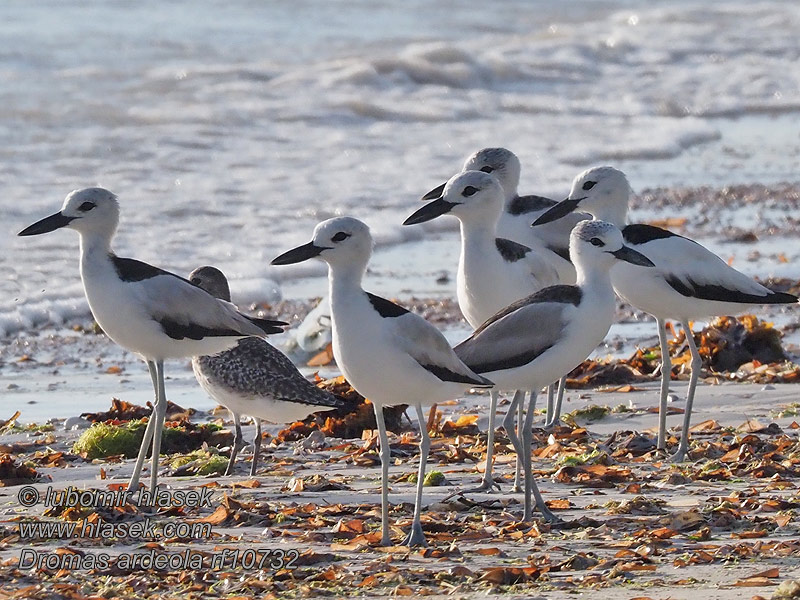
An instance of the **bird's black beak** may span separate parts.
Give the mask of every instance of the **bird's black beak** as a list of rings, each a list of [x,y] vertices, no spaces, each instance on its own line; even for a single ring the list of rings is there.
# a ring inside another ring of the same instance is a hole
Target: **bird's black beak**
[[[51,232],[63,227],[70,223],[76,217],[69,217],[64,215],[60,212],[59,212],[40,220],[24,229],[17,234],[20,236],[29,236],[42,234]]]
[[[443,192],[446,185],[446,182],[429,191],[420,200],[424,201],[430,200],[441,197]]]
[[[568,198],[555,205],[537,218],[531,225],[533,227],[545,224],[559,219],[574,211],[578,206],[578,204],[585,198],[580,198],[574,199]]]
[[[275,258],[271,261],[271,265],[286,265],[299,263],[317,256],[327,248],[317,246],[312,242],[299,246],[284,253]]]
[[[627,246],[622,246],[620,249],[610,253],[615,257],[626,262],[636,265],[648,267],[655,267],[654,263],[644,255]]]
[[[403,225],[410,225],[417,224],[429,221],[437,217],[448,213],[457,204],[446,201],[441,198],[437,198],[416,211],[403,222]]]

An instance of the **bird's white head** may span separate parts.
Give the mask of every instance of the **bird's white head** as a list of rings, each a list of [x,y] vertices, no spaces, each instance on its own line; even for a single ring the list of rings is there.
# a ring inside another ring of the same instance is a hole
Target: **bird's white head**
[[[640,266],[653,267],[654,265],[646,256],[624,244],[624,240],[621,232],[618,227],[608,222],[596,220],[581,222],[573,228],[570,237],[570,253],[579,275],[578,279],[584,278],[590,273],[607,271],[619,260]]]
[[[519,183],[521,167],[518,157],[512,152],[504,148],[484,148],[467,157],[461,172],[472,171],[480,171],[494,175],[499,182],[503,190],[504,198],[508,200],[516,197]],[[422,197],[423,202],[441,197],[446,186],[446,182],[434,188]]]
[[[288,251],[273,259],[271,265],[284,265],[298,263],[313,258],[318,258],[326,262],[333,268],[341,268],[350,267],[357,269],[364,270],[371,254],[373,243],[369,228],[366,224],[354,217],[334,217],[318,224],[315,228],[312,240],[308,243]]]
[[[480,171],[471,170],[463,172],[454,176],[445,184],[440,197],[425,205],[410,216],[404,221],[404,225],[416,224],[428,221],[445,214],[451,214],[463,222],[497,223],[503,206],[504,191],[499,182],[493,175]]]
[[[631,188],[624,173],[612,167],[605,166],[591,168],[579,174],[574,180],[568,197],[541,215],[532,225],[536,226],[556,220],[576,210],[587,212],[595,218],[611,222],[620,227],[625,225]]]
[[[506,199],[515,197],[518,189],[521,171],[520,161],[514,153],[505,148],[499,147],[495,148],[484,148],[469,156],[463,165],[463,171],[474,170],[492,174],[497,178],[504,191]]]
[[[67,195],[60,211],[33,224],[21,231],[18,235],[25,236],[44,234],[62,228],[69,228],[77,231],[82,235],[96,235],[109,239],[113,236],[119,221],[119,205],[116,195],[103,188],[93,187],[72,191]]]

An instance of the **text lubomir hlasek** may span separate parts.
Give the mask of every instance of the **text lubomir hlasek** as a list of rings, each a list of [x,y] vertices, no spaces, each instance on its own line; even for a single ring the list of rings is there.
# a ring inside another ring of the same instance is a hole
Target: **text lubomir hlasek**
[[[212,489],[208,488],[197,490],[175,490],[157,489],[151,494],[147,489],[141,488],[133,493],[123,489],[115,490],[109,490],[91,489],[81,490],[71,486],[63,490],[55,490],[49,485],[42,501],[45,506],[62,507],[119,507],[131,503],[141,506],[145,506],[157,508],[182,507],[192,508],[211,507]]]

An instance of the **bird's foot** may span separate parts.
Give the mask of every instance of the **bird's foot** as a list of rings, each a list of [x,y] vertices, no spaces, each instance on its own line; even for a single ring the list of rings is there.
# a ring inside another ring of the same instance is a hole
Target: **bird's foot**
[[[688,447],[679,446],[678,450],[673,454],[669,457],[669,461],[673,463],[679,463],[687,461]]]
[[[553,513],[548,507],[544,506],[537,506],[538,511],[541,513],[543,520],[552,525],[559,525],[564,523],[564,521]],[[526,510],[522,518],[522,522],[531,522],[533,519],[531,511]]]
[[[558,421],[548,421],[544,424],[542,428],[544,432],[549,433],[551,433],[560,426],[560,420]]]
[[[542,507],[538,507],[541,513],[544,520],[550,524],[554,525],[563,524],[564,522],[561,518],[556,516],[548,507],[544,506]]]
[[[445,502],[456,496],[463,496],[467,494],[478,493],[493,493],[496,489],[499,493],[501,489],[500,485],[492,479],[484,478],[482,482],[479,486],[462,490],[457,490],[451,493],[442,500]]]
[[[416,546],[427,547],[429,546],[426,540],[425,535],[419,522],[414,522],[408,535],[403,540],[400,545],[405,546],[412,547]]]

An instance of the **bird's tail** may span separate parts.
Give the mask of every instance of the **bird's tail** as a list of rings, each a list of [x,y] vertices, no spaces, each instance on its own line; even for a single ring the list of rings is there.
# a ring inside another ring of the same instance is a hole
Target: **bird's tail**
[[[799,301],[798,297],[792,294],[784,292],[772,292],[761,300],[760,302],[764,304],[791,304],[796,303]]]
[[[289,324],[282,321],[268,319],[264,319],[252,317],[246,317],[249,321],[261,329],[266,334],[274,334],[283,332],[283,328]]]

